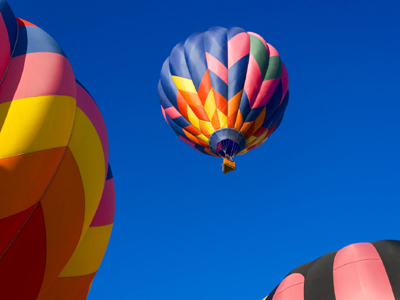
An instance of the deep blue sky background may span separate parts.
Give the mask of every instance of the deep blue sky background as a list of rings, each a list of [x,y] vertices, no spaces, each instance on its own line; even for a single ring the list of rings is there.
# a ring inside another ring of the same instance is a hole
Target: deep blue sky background
[[[387,239],[400,239],[399,222],[400,199],[399,182],[400,46],[399,1],[344,0],[330,1],[237,1],[164,1],[8,0],[16,16],[30,21],[47,31],[61,46],[70,60],[76,76],[90,92],[101,109],[107,125],[110,145],[110,160],[115,178],[117,206],[113,232],[105,258],[95,279],[88,299],[204,300],[209,299],[262,299],[295,267],[351,243]],[[174,46],[195,31],[204,31],[215,25],[227,27],[238,26],[261,35],[278,50],[289,72],[290,101],[282,125],[262,147],[236,159],[238,170],[227,175],[221,174],[221,160],[200,154],[179,140],[163,119],[156,89],[162,64]]]

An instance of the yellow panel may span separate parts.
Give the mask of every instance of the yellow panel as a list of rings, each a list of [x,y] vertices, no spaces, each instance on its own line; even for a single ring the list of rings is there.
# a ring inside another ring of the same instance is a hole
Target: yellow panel
[[[206,128],[210,135],[211,134],[216,130],[213,127],[211,122],[210,122],[199,120],[204,127]]]
[[[196,88],[195,87],[191,79],[188,79],[176,76],[172,76],[172,78],[177,88],[180,90],[197,94]]]
[[[215,100],[213,91],[211,88],[210,91],[205,102],[204,108],[205,108],[206,113],[210,120],[212,120],[212,118],[215,112],[216,108]]]
[[[88,229],[83,239],[76,249],[72,256],[58,277],[70,277],[87,275],[95,272],[98,270],[107,248],[113,225],[104,225],[106,226],[91,227]]]
[[[187,112],[189,120],[188,120],[194,127],[200,131],[199,119],[198,118],[190,107],[191,106],[187,105]]]
[[[68,146],[74,157],[78,166],[84,188],[85,200],[85,213],[83,226],[80,241],[89,227],[99,204],[103,190],[105,178],[105,164],[102,146],[100,139],[93,125],[85,114],[77,107],[75,122],[70,142]]]
[[[0,158],[2,158],[44,150],[61,147],[65,147],[68,143],[72,128],[76,109],[76,100],[68,96],[53,96],[46,96],[26,98],[0,104]]]
[[[256,140],[256,137],[252,135],[252,136],[249,137],[246,141],[246,145],[249,145],[252,141]]]
[[[220,122],[221,128],[226,128],[227,126],[227,121],[228,119],[226,115],[222,113],[219,109],[217,109],[218,117]]]
[[[210,142],[209,141],[209,139],[205,136],[202,134],[198,135],[196,137],[206,143]]]

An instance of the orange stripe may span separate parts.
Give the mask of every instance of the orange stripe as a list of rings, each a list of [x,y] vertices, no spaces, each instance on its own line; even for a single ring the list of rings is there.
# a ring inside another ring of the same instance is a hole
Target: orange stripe
[[[217,130],[221,128],[221,127],[218,116],[216,109],[215,112],[212,118],[211,122],[214,129]]]
[[[81,296],[85,294],[89,287],[95,275],[95,273],[83,276],[58,278],[51,287],[41,300],[55,300],[53,299],[62,300],[71,300],[82,299]]]
[[[177,99],[178,107],[179,111],[183,117],[187,120],[189,120],[187,110],[187,104],[185,100],[182,95],[181,96],[179,89],[177,92]]]
[[[243,90],[242,90],[239,92],[228,101],[228,116],[230,116],[233,114],[237,113],[238,110],[240,105],[240,101],[242,96]]]
[[[205,121],[210,122],[210,121],[204,108],[203,107],[193,106],[190,105],[190,107],[193,111],[196,116],[201,120]]]
[[[204,105],[197,94],[185,91],[179,90],[180,93],[185,100],[187,104],[191,106],[196,106],[201,107]]]
[[[204,135],[208,138],[209,138],[211,134],[209,132],[205,127],[202,122],[199,123],[200,127],[200,130],[203,134]]]
[[[234,128],[239,131],[240,131],[241,128],[243,124],[243,118],[241,113],[239,109],[237,115],[236,119],[235,126]]]
[[[217,109],[219,109],[223,114],[227,116],[228,108],[228,101],[220,94],[214,89],[213,89],[215,101]]]
[[[79,169],[73,156],[68,148],[62,162],[52,182],[41,201],[46,227],[46,266],[41,289],[38,299],[44,294],[61,272],[75,250],[78,244],[83,226],[85,207],[85,199],[83,186]]]
[[[192,135],[197,136],[201,134],[202,133],[193,126],[194,125],[188,125],[190,126],[186,126],[184,129],[192,134]]]
[[[198,93],[198,95],[204,107],[205,102],[212,87],[209,75],[209,71],[207,70],[205,73],[199,86]]]
[[[244,123],[241,129],[240,128],[240,132],[244,135],[246,135],[247,131],[250,129],[254,122],[253,120],[252,122],[248,122]]]
[[[62,158],[65,148],[56,148],[27,154],[0,159],[0,184],[1,198],[8,201],[0,201],[0,219],[10,216],[23,211],[38,202],[54,174],[58,165]]]

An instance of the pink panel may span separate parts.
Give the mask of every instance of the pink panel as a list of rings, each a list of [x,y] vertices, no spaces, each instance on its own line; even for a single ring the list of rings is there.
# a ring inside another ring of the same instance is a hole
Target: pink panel
[[[269,54],[269,56],[273,56],[271,54],[271,51],[269,47],[270,45],[267,43],[266,42],[259,34],[252,32],[248,32],[248,34],[256,37],[262,41],[266,48]]]
[[[180,117],[182,116],[177,110],[174,106],[172,106],[166,109],[165,110],[165,111],[168,115],[170,117],[173,119],[178,118],[176,117]]]
[[[279,82],[279,79],[272,79],[264,81],[263,81],[260,89],[258,93],[255,101],[252,107],[250,108],[253,108],[260,107],[268,103],[268,102],[275,90]]]
[[[195,148],[195,143],[184,137],[180,135],[179,138],[184,142],[194,148]]]
[[[270,57],[275,56],[279,56],[279,54],[277,50],[270,44],[267,43],[267,46],[269,50],[269,55]]]
[[[105,181],[105,184],[101,200],[98,207],[95,215],[90,226],[92,227],[96,226],[100,226],[112,224],[114,220],[115,208],[115,193],[114,182],[113,178]]]
[[[169,124],[168,120],[167,120],[165,111],[163,107],[161,106],[163,116],[164,116],[165,121]]]
[[[0,103],[8,102],[13,100],[37,96],[54,95],[63,95],[70,96],[75,98],[76,93],[75,80],[72,68],[67,58],[59,54],[46,52],[40,52],[38,53],[30,53],[26,55],[22,55],[12,58],[8,70],[0,87]]]
[[[303,275],[298,273],[295,273],[288,276],[281,282],[276,291],[272,300],[304,300],[304,282],[305,280]]]
[[[256,97],[259,89],[262,83],[262,79],[261,72],[255,58],[251,55],[250,54],[248,68],[245,82],[244,87],[244,89],[246,93],[250,103],[251,108],[252,107]]]
[[[333,277],[336,300],[395,300],[390,283],[383,264],[377,251],[373,245],[369,243],[358,243],[346,247],[338,251],[335,257],[333,268]]]
[[[281,64],[282,68],[281,78],[283,90],[281,102],[282,102],[285,96],[287,91],[288,91],[288,86],[289,82],[288,73],[286,68],[284,64],[283,63]]]
[[[236,35],[231,39],[228,42],[228,68],[229,68],[235,64],[235,63],[246,55],[250,53],[250,41],[249,36],[247,33],[243,32]]]
[[[209,70],[216,74],[218,76],[227,84],[228,84],[228,69],[218,60],[210,54],[206,52],[206,57],[207,63]]]
[[[98,107],[95,102],[92,98],[86,91],[83,87],[76,83],[76,90],[77,96],[76,94],[77,105],[85,114],[89,118],[96,130],[99,136],[102,146],[104,152],[105,164],[105,174],[107,174],[108,168],[108,159],[109,153],[108,140],[106,128],[104,120]]]
[[[1,13],[0,14],[0,41],[1,45],[0,50],[0,80],[4,73],[8,64],[9,60],[10,60],[11,52],[8,32]]]

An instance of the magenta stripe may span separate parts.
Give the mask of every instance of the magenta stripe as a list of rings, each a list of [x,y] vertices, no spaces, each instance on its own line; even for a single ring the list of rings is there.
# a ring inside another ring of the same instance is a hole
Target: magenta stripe
[[[239,60],[250,53],[250,39],[248,34],[244,32],[238,34],[228,41],[228,70],[232,66]]]
[[[262,77],[261,72],[257,63],[257,62],[251,54],[250,53],[249,61],[246,78],[244,86],[244,89],[246,93],[250,103],[250,107],[252,107],[262,83]]]
[[[59,54],[46,52],[41,52],[18,56],[12,58],[10,64],[0,88],[0,103],[8,102],[13,100],[39,96],[54,95],[65,95],[75,98],[76,94],[76,89],[75,78],[69,61],[63,56]]]
[[[170,123],[168,122],[164,108],[163,108],[161,104],[162,113],[166,122],[167,122],[168,125]]]
[[[112,178],[105,181],[105,184],[101,200],[97,209],[94,217],[90,226],[91,227],[98,226],[102,226],[111,224],[114,222],[115,206],[115,194],[114,179]]]
[[[108,140],[106,128],[104,120],[98,107],[95,102],[85,89],[80,85],[76,83],[77,96],[76,94],[77,105],[89,119],[92,123],[96,130],[101,142],[104,154],[105,164],[105,173],[107,176],[108,166],[108,159],[109,153]]]
[[[272,299],[273,300],[304,300],[304,282],[305,280],[303,275],[298,273],[295,273],[288,276],[281,282],[276,291]]]
[[[0,12],[0,40],[1,44],[0,51],[0,81],[6,69],[11,56],[11,52],[9,38],[8,32],[2,15]]]
[[[282,102],[288,90],[289,78],[287,70],[284,64],[282,62],[282,69],[281,78],[283,90],[281,102]]]
[[[268,50],[269,48],[269,55],[270,57],[275,56],[279,56],[279,54],[277,50],[271,45],[267,43],[266,43],[267,45]]]
[[[168,115],[170,117],[173,119],[178,118],[176,117],[180,117],[182,116],[177,110],[174,106],[172,106],[166,109],[165,110],[165,111]]]
[[[179,138],[184,142],[194,148],[195,148],[195,143],[190,140],[186,138],[181,135],[179,135]]]
[[[377,251],[373,245],[369,243],[358,243],[346,247],[338,251],[335,257],[333,268],[333,277],[336,300],[353,300],[357,299],[368,300],[395,300],[389,280],[382,261]]]
[[[219,77],[227,84],[228,84],[228,69],[218,60],[210,54],[206,52],[206,57],[208,68]]]
[[[263,81],[260,89],[258,93],[255,101],[252,107],[251,108],[261,107],[262,106],[266,105],[274,92],[279,82],[279,79],[271,79],[269,80]]]

